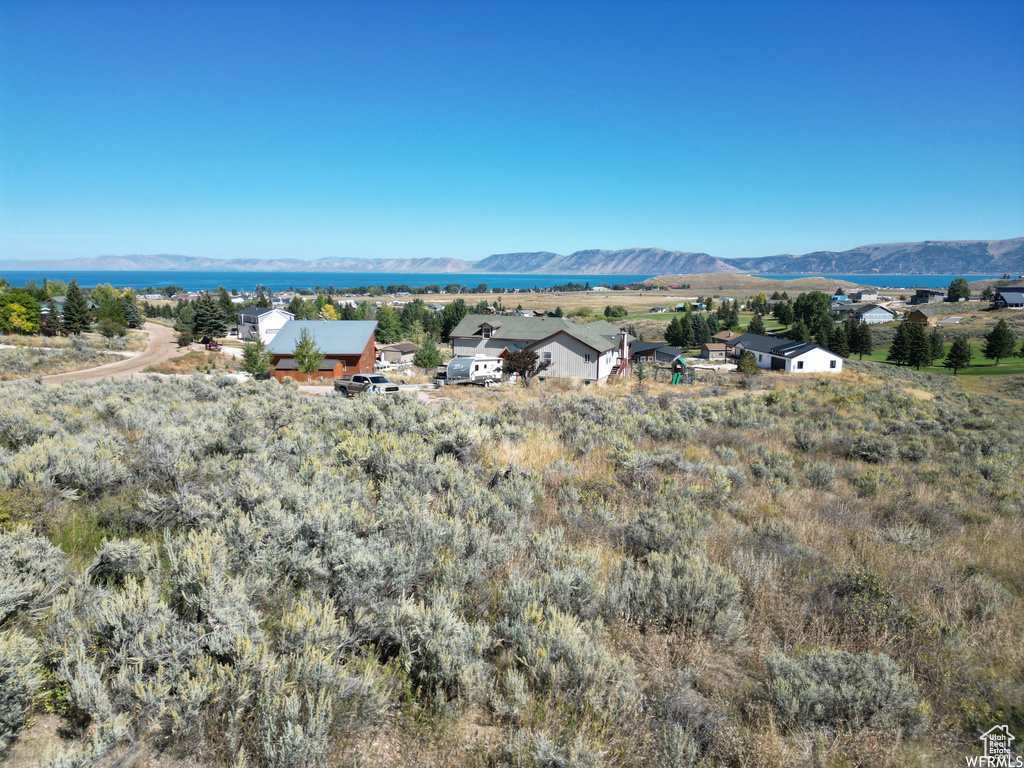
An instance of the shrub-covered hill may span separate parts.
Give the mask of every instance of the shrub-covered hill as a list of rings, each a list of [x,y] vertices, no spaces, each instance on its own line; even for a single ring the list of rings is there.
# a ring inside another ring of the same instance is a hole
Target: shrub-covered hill
[[[308,398],[272,383],[231,384],[197,377],[184,383],[116,382],[48,387],[26,381],[0,385],[0,751],[12,756],[43,720],[61,717],[65,736],[51,744],[50,765],[138,764],[158,753],[171,764],[278,766],[528,766],[957,765],[976,748],[978,730],[1006,722],[1022,738],[1022,534],[1024,434],[1020,404],[958,395],[945,379],[935,397],[922,374],[913,384],[815,384],[728,399],[697,399],[681,394],[487,392],[487,407],[397,399]]]

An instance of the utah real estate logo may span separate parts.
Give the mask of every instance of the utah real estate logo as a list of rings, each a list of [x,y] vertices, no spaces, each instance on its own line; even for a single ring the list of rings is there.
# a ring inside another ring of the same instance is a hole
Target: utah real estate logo
[[[968,766],[980,768],[1024,768],[1024,756],[1014,755],[1011,744],[1015,737],[1011,734],[1008,725],[998,725],[985,732],[979,737],[983,744],[983,755],[966,756],[966,761]]]

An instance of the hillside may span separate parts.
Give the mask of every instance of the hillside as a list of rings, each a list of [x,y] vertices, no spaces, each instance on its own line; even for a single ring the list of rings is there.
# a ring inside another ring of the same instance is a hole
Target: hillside
[[[623,768],[722,766],[958,766],[979,748],[977,734],[1005,721],[1020,739],[1024,694],[1019,628],[1024,620],[1022,536],[1024,417],[1014,393],[972,398],[947,378],[852,361],[837,378],[711,376],[696,387],[545,387],[460,390],[428,403],[404,394],[391,398],[312,398],[277,383],[198,377],[176,382],[116,381],[56,387],[31,380],[0,384],[0,766],[37,767],[48,750],[75,751],[47,765],[329,767],[616,766]]]
[[[757,273],[780,274],[816,273],[851,274],[1024,274],[1024,237],[1005,240],[938,241],[867,245],[841,252],[822,251],[801,255],[783,255],[742,259],[717,258],[706,253],[673,251],[656,248],[633,248],[618,250],[584,250],[565,255],[542,251],[496,254],[477,261],[446,258],[372,259],[346,258],[311,260],[295,259],[218,259],[171,255],[102,256],[79,259],[12,261],[0,264],[0,269],[19,270],[146,271],[172,271],[195,272],[219,271],[366,272],[459,274],[464,273],[583,275],[689,275],[719,273]]]
[[[862,274],[1020,274],[1024,271],[1024,237],[1002,240],[933,241],[867,245],[841,252],[821,251],[800,255],[783,255],[760,258],[722,260],[742,271],[781,274],[817,273]]]
[[[824,291],[831,292],[839,286],[847,290],[863,287],[856,283],[824,277],[808,277],[784,280],[737,274],[708,273],[710,274],[685,274],[663,275],[645,280],[644,284],[663,286],[685,284],[691,286],[685,291],[689,294],[717,293],[721,295],[737,294],[743,296],[753,295],[760,291],[770,296],[774,291],[785,291],[793,295],[807,291]]]
[[[475,263],[474,269],[479,272],[561,274],[661,274],[672,273],[687,274],[740,271],[721,260],[704,253],[693,253],[665,250],[657,248],[633,248],[613,251],[605,250],[584,250],[565,256],[547,252],[531,253],[514,253],[494,255]]]

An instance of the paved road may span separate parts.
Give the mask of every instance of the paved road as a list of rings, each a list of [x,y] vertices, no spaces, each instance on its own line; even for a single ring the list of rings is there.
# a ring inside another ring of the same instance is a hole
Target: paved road
[[[86,382],[98,381],[107,378],[128,378],[150,366],[158,364],[182,353],[177,346],[174,329],[159,324],[146,322],[143,329],[149,334],[149,343],[146,349],[139,354],[116,362],[97,367],[42,377],[44,383],[56,383],[70,380]]]

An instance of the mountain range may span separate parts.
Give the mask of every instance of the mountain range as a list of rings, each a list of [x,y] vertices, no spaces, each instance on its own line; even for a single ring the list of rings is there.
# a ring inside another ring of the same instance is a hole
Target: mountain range
[[[621,250],[585,250],[566,255],[544,252],[496,254],[477,261],[443,258],[382,259],[218,259],[171,255],[102,256],[76,259],[18,261],[0,262],[0,269],[40,271],[51,270],[120,271],[354,272],[425,273],[453,274],[466,273],[516,273],[527,274],[604,275],[741,273],[746,274],[985,274],[1024,273],[1024,237],[1002,240],[931,241],[867,245],[841,252],[819,251],[801,255],[787,254],[754,258],[718,258],[705,253],[670,251],[657,248],[633,248]]]

